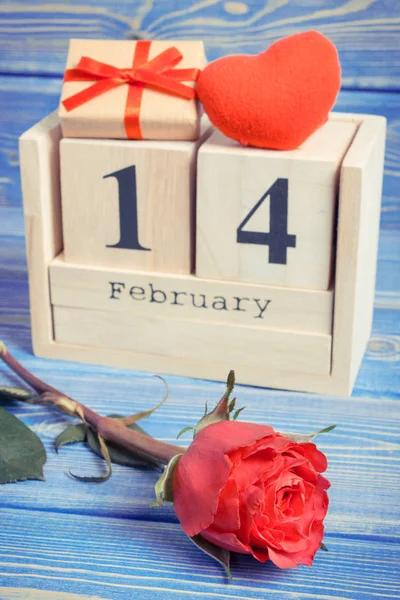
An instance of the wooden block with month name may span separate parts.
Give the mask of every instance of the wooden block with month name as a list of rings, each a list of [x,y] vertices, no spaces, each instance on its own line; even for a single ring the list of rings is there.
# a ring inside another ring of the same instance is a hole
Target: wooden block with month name
[[[333,272],[336,216],[339,176],[342,160],[356,132],[356,123],[334,119],[329,121],[309,138],[299,149],[292,151],[278,151],[246,148],[216,132],[202,145],[198,157],[197,192],[197,219],[196,274],[201,277],[311,289],[328,290]]]
[[[60,145],[60,157],[64,246],[66,260],[71,263],[131,268],[172,273],[191,273],[194,264],[195,172],[197,151],[199,142],[185,141],[170,142],[164,141],[154,141],[63,139]]]
[[[191,275],[177,275],[69,264],[62,254],[53,260],[49,268],[52,305],[101,311],[123,312],[126,316],[131,314],[145,318],[158,317],[244,326],[281,329],[317,334],[331,335],[333,311],[333,290],[309,290],[204,279]]]
[[[337,244],[334,287],[327,292],[218,280],[218,277],[200,278],[196,275],[179,275],[151,273],[129,268],[70,264],[62,254],[61,214],[58,165],[61,130],[57,116],[51,115],[26,132],[20,139],[21,170],[26,228],[33,346],[36,354],[40,356],[220,380],[234,367],[239,383],[334,394],[350,394],[358,371],[371,329],[385,138],[385,120],[377,116],[332,114],[332,121],[354,125],[357,130],[341,166],[340,177]],[[230,171],[230,177],[237,182],[237,171]],[[225,227],[224,219],[220,219],[221,230]]]

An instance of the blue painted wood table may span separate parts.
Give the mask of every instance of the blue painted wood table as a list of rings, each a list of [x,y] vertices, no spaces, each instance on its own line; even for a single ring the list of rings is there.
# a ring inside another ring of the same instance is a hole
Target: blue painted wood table
[[[32,356],[24,234],[18,166],[17,137],[27,128],[57,106],[67,41],[69,37],[124,38],[139,32],[144,38],[204,38],[210,59],[226,53],[259,51],[278,37],[313,27],[332,37],[342,58],[344,87],[335,110],[383,115],[389,120],[373,334],[352,397],[345,399],[238,386],[239,406],[246,405],[246,420],[270,424],[278,430],[308,432],[336,422],[339,428],[318,441],[328,457],[331,507],[325,524],[328,553],[318,552],[313,567],[283,571],[268,563],[262,565],[243,555],[232,556],[233,581],[229,584],[218,566],[194,547],[183,533],[171,507],[150,508],[157,473],[115,466],[112,478],[102,485],[76,482],[65,474],[70,469],[79,474],[100,473],[104,465],[82,445],[70,446],[55,454],[53,442],[69,420],[44,407],[14,404],[7,407],[35,430],[46,446],[45,482],[34,481],[0,486],[0,600],[171,598],[202,598],[273,599],[296,598],[345,599],[400,598],[398,564],[400,463],[398,453],[400,325],[400,202],[399,97],[400,13],[394,0],[302,0],[298,2],[176,2],[89,0],[47,4],[29,0],[22,4],[0,4],[3,31],[0,49],[0,336],[20,361],[40,377],[98,411],[126,414],[151,406],[164,394],[160,382],[149,374],[45,360]],[[145,424],[149,433],[173,444],[179,429],[195,423],[207,402],[212,403],[222,395],[224,384],[168,376],[170,399]],[[16,378],[0,365],[0,384],[19,384]]]

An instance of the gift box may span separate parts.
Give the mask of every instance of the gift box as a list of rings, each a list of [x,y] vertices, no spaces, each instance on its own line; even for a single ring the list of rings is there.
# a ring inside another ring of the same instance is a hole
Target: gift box
[[[201,111],[194,89],[196,79],[206,63],[203,41],[131,41],[85,40],[74,39],[70,41],[69,50],[59,109],[63,137],[79,138],[155,139],[160,140],[193,140],[198,139]]]

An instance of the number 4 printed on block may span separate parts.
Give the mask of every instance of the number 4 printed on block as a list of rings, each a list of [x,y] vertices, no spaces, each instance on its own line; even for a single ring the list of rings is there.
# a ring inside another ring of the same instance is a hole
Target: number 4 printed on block
[[[239,226],[237,230],[237,243],[248,244],[265,245],[269,247],[269,257],[268,262],[275,264],[287,264],[287,248],[296,248],[296,236],[288,233],[288,179],[278,178],[265,193],[248,214]],[[268,233],[249,231],[244,231],[243,229],[247,223],[262,204],[269,196],[270,200],[270,230]]]

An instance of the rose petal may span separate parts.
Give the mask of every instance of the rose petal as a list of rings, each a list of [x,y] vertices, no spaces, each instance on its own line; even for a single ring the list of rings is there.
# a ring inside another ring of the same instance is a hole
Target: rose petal
[[[258,481],[261,476],[272,476],[274,469],[274,456],[276,455],[276,451],[272,449],[265,449],[263,451],[253,454],[239,463],[237,453],[241,451],[235,452],[233,457],[230,453],[229,458],[231,459],[235,466],[233,468],[234,475],[239,491],[244,490]],[[236,457],[237,464],[235,465],[235,459]]]
[[[264,439],[260,439],[254,446],[247,449],[243,454],[243,458],[246,458],[251,455],[264,450],[269,449],[273,449],[279,452],[283,452],[285,448],[293,445],[293,442],[273,430],[269,438]]]
[[[292,511],[293,518],[297,518],[302,516],[304,514],[305,500],[304,494],[300,490],[293,491],[289,498],[289,507]]]
[[[299,524],[295,522],[289,522],[287,523],[281,523],[276,527],[284,534],[284,538],[280,544],[282,550],[286,552],[291,553],[301,551],[306,549],[309,545],[309,541],[302,533],[301,528]]]
[[[255,548],[256,549],[251,549],[251,553],[256,560],[263,563],[269,560],[269,550],[267,549],[264,550]]]
[[[318,475],[316,484],[317,482],[318,487],[324,490],[325,490],[329,489],[331,484],[330,483],[326,478],[321,475]]]
[[[250,533],[250,542],[251,547],[261,549],[273,547],[278,549],[284,537],[284,532],[274,529],[273,530],[273,525],[268,524],[264,527],[264,521],[261,517],[260,519],[254,519],[253,526]]]
[[[284,552],[277,551],[270,548],[268,550],[270,558],[275,565],[281,568],[295,568],[299,565]]]
[[[264,494],[262,489],[261,489],[256,486],[251,486],[239,494],[239,504],[240,528],[238,535],[240,539],[243,543],[248,544],[250,537],[250,532],[253,526],[253,519],[255,514],[260,512],[260,503],[262,502]],[[268,523],[268,518],[264,520]]]
[[[293,472],[293,477],[297,476],[297,467],[309,464],[307,460],[303,457],[299,455],[292,456],[284,455],[277,454],[274,459],[273,464],[273,468],[268,471],[264,474],[259,477],[260,481],[264,482],[268,485],[273,481],[278,479],[284,472]],[[315,476],[316,479],[316,473]]]
[[[252,554],[251,549],[249,545],[246,545],[239,541],[236,535],[232,533],[221,533],[214,531],[212,527],[200,532],[203,537],[210,542],[218,546],[226,549],[230,551],[245,554]]]
[[[244,509],[241,506],[239,511],[240,519],[240,529],[238,535],[241,541],[245,544],[250,544],[250,533],[254,525],[254,520],[253,516]]]
[[[228,479],[227,483],[221,491],[219,495],[217,510],[213,522],[213,529],[223,532],[234,532],[240,529],[239,506],[239,500],[237,488],[235,481],[232,479]]]
[[[301,525],[302,532],[305,536],[309,535],[311,527],[316,517],[315,500],[315,492],[317,488],[311,483],[305,482],[304,506],[303,511],[301,515],[296,521]]]
[[[280,454],[276,454],[273,460],[273,464],[271,468],[264,473],[260,475],[259,480],[260,481],[268,484],[273,481],[276,480],[279,475],[286,467],[286,463],[285,458]]]
[[[314,505],[315,519],[322,521],[325,517],[328,509],[329,503],[329,499],[327,493],[323,490],[319,488],[314,488],[313,499]]]
[[[280,473],[277,479],[275,480],[265,482],[265,493],[263,506],[264,508],[264,512],[272,521],[276,521],[281,518],[277,500],[277,493],[282,487],[294,485],[301,480],[298,475],[289,471],[285,471]]]
[[[217,510],[218,496],[228,479],[231,463],[226,454],[239,448],[251,445],[264,437],[272,435],[274,431],[271,427],[255,424],[233,421],[223,421],[209,425],[200,431],[178,463],[174,471],[173,482],[174,509],[185,533],[192,536],[209,527]]]
[[[310,483],[316,484],[319,476],[312,465],[309,461],[305,461],[304,464],[301,464],[295,467],[295,472],[303,479],[307,482],[312,482]]]
[[[240,493],[240,504],[242,508],[246,510],[249,514],[253,515],[259,506],[264,496],[263,490],[258,487],[253,485],[247,489]]]
[[[317,472],[321,473],[326,471],[328,465],[326,456],[320,451],[319,451],[314,443],[309,442],[307,443],[303,443],[298,445],[301,449],[302,454],[309,460]]]
[[[298,563],[308,566],[312,566],[313,560],[315,555],[317,551],[320,547],[324,534],[324,529],[323,524],[319,521],[315,521],[312,526],[307,547],[305,550],[291,554],[290,557]]]
[[[263,513],[273,522],[275,522],[277,518],[276,500],[277,482],[273,480],[269,485],[265,484],[265,491],[263,505]]]
[[[291,470],[287,470],[280,473],[279,477],[277,479],[276,485],[277,491],[283,488],[291,488],[295,486],[303,483],[302,478],[295,472],[289,471]]]

